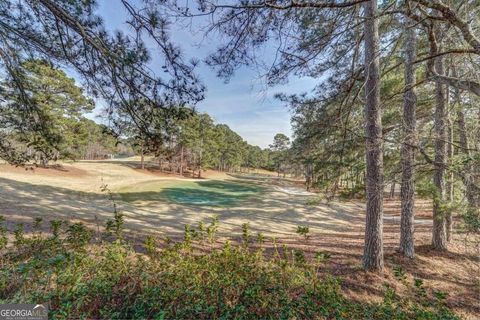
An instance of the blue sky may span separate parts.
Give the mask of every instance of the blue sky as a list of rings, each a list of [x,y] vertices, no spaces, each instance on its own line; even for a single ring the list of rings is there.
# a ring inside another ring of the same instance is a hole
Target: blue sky
[[[282,133],[291,136],[290,115],[288,108],[282,103],[274,98],[274,94],[279,92],[290,93],[299,93],[311,90],[315,84],[311,78],[293,79],[286,85],[268,88],[263,85],[257,71],[245,68],[241,68],[227,84],[223,79],[217,78],[214,70],[202,63],[196,71],[207,88],[206,99],[197,105],[197,110],[210,114],[217,122],[226,124],[240,135],[250,144],[266,147],[271,143],[275,134]],[[182,48],[186,58],[195,57],[203,60],[211,50],[217,47],[218,43],[216,39],[202,39],[202,32],[197,32],[176,26],[172,26],[171,33],[172,40]],[[105,1],[100,1],[96,12],[103,18],[108,29],[113,30],[121,30],[128,34],[128,26],[123,22],[127,19],[125,10],[119,1]],[[152,61],[151,66],[153,70],[159,70],[163,62],[155,54],[155,48],[152,44]],[[272,51],[266,48],[265,55]],[[148,47],[150,41],[145,39]]]

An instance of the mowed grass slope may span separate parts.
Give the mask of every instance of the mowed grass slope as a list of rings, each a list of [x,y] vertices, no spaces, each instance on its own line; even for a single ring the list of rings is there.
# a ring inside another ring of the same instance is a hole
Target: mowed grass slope
[[[145,202],[160,201],[171,202],[186,205],[209,206],[232,206],[237,204],[242,200],[261,191],[261,187],[237,181],[216,180],[196,181],[174,180],[165,180],[161,181],[153,180],[138,183],[129,186],[125,186],[117,189],[116,193],[123,201],[141,204]]]
[[[158,239],[168,238],[177,241],[184,238],[185,225],[193,228],[208,223],[214,215],[219,217],[218,244],[227,240],[238,241],[245,233],[241,225],[248,224],[250,237],[263,239],[257,246],[271,253],[272,248],[287,246],[294,262],[300,257],[294,256],[297,249],[303,250],[308,261],[314,258],[317,252],[331,257],[322,267],[325,273],[340,276],[343,282],[341,290],[351,299],[368,303],[384,301],[385,282],[400,293],[411,292],[411,287],[405,288],[405,275],[410,286],[416,278],[423,279],[424,285],[432,290],[448,294],[445,303],[470,319],[479,314],[478,297],[478,279],[478,255],[475,247],[469,247],[463,234],[455,232],[449,252],[439,254],[430,250],[431,224],[416,224],[416,261],[405,260],[397,254],[399,231],[399,219],[384,219],[386,274],[374,277],[357,271],[363,252],[365,208],[360,200],[317,202],[294,182],[270,176],[248,175],[227,175],[216,171],[205,175],[208,179],[189,179],[149,170],[139,170],[139,161],[109,160],[105,161],[83,161],[65,164],[60,168],[29,170],[0,165],[0,215],[5,216],[6,226],[11,236],[18,225],[24,223],[27,233],[31,233],[33,220],[42,217],[44,232],[53,220],[62,220],[70,223],[81,222],[94,233],[113,217],[112,203],[99,187],[105,183],[113,193],[117,208],[125,217],[125,235],[138,247],[149,235]],[[415,202],[419,218],[431,220],[431,200]],[[385,214],[391,217],[400,215],[399,199],[385,199]],[[308,239],[294,233],[299,225],[308,226],[310,231]],[[132,284],[130,276],[136,271],[128,269],[126,281]],[[124,288],[122,283],[114,282],[111,288]],[[98,273],[98,266],[92,263],[92,272]],[[152,275],[160,274],[155,263]],[[10,281],[15,272],[4,276]],[[57,297],[63,297],[66,293],[60,290]],[[19,265],[11,264],[12,270],[17,270]],[[93,297],[98,293],[93,291],[86,296]],[[158,295],[154,293],[152,301],[158,301]],[[295,287],[290,292],[296,294],[299,289]],[[192,306],[191,301],[187,301],[184,306]],[[67,266],[61,265],[62,275]],[[137,282],[142,289],[145,283]],[[199,270],[199,275],[203,275],[205,270]],[[252,268],[263,266],[255,263]],[[185,274],[192,274],[190,268]],[[138,297],[136,292],[131,297]]]

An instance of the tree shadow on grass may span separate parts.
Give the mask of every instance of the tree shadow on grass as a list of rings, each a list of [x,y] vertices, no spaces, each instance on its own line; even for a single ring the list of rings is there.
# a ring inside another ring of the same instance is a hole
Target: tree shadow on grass
[[[229,181],[210,180],[206,181],[199,181],[195,183],[202,187],[217,189],[228,192],[240,193],[244,193],[248,192],[252,193],[261,191],[259,186],[250,185],[248,184],[236,181]]]
[[[173,202],[179,204],[198,206],[211,206],[215,207],[220,206],[232,206],[236,204],[240,201],[247,198],[249,194],[240,194],[224,193],[215,191],[181,187],[173,187],[171,188],[164,188],[157,192],[153,191],[139,192],[132,192],[118,193],[122,200],[128,202],[151,201]]]

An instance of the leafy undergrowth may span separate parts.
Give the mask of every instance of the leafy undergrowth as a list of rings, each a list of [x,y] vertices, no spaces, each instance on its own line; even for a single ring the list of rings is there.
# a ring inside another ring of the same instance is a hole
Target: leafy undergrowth
[[[227,242],[220,248],[213,247],[207,252],[201,252],[194,248],[197,243],[208,246],[215,241],[218,220],[214,219],[210,225],[199,224],[198,228],[186,227],[184,242],[174,244],[167,239],[160,250],[158,240],[148,236],[143,246],[145,253],[137,253],[122,237],[122,217],[116,213],[115,219],[108,223],[109,240],[104,239],[93,244],[91,239],[92,233],[81,224],[68,224],[53,220],[51,234],[46,235],[38,231],[28,238],[23,233],[21,226],[16,227],[13,243],[6,248],[3,240],[0,281],[0,303],[49,303],[51,319],[73,318],[118,319],[398,319],[459,319],[444,305],[442,295],[438,294],[433,299],[428,299],[421,281],[416,278],[409,297],[399,297],[392,288],[386,287],[383,303],[360,303],[347,299],[340,290],[340,279],[329,276],[320,276],[318,271],[328,257],[320,253],[312,259],[306,259],[302,251],[285,248],[276,248],[273,255],[267,255],[261,250],[251,248],[252,241],[262,241],[260,236],[255,240],[250,235],[247,224],[243,226],[243,243],[236,245]],[[5,241],[7,231],[3,227],[0,234]]]

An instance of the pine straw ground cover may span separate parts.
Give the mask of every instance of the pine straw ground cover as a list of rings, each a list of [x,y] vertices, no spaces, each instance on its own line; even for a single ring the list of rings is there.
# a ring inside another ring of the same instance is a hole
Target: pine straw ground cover
[[[235,245],[227,241],[220,247],[215,245],[218,220],[214,218],[209,225],[199,224],[197,228],[186,227],[183,241],[174,243],[164,238],[161,250],[157,238],[147,237],[143,246],[144,253],[137,253],[122,235],[123,217],[117,213],[107,226],[107,231],[102,241],[92,242],[92,232],[80,223],[70,224],[52,220],[50,234],[41,233],[41,219],[34,221],[34,233],[27,237],[23,234],[22,227],[18,226],[13,233],[13,242],[6,247],[7,231],[2,227],[1,246],[0,303],[49,303],[51,319],[93,318],[98,319],[461,319],[445,305],[445,293],[435,291],[433,296],[420,279],[404,283],[411,289],[400,297],[390,285],[384,287],[382,300],[377,302],[358,302],[346,297],[340,289],[341,279],[319,272],[329,258],[328,254],[320,252],[308,258],[303,251],[274,244],[269,255],[258,245],[266,241],[261,235],[253,236],[245,224],[241,241]],[[210,250],[197,250],[198,246],[206,248]]]

